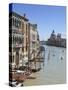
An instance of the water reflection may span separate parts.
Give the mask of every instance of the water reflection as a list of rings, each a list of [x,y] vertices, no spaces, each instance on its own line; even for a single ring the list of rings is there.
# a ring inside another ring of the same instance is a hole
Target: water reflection
[[[24,82],[24,86],[33,85],[39,85],[54,84],[60,84],[65,83],[66,77],[66,49],[64,48],[55,47],[49,46],[45,46],[45,55],[44,68],[42,64],[42,67],[43,69],[40,71],[36,73],[34,73],[34,76],[36,76],[36,79],[32,80],[27,80]]]

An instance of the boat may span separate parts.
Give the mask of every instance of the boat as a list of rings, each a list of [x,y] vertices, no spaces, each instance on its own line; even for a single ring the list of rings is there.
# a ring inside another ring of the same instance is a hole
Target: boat
[[[63,57],[61,57],[61,60],[63,60]]]
[[[27,75],[27,79],[36,79],[35,75],[34,77],[33,74],[32,74],[28,76]]]
[[[55,54],[52,55],[55,56]]]
[[[32,72],[36,72],[41,70],[41,68],[37,68],[39,69],[32,69]]]

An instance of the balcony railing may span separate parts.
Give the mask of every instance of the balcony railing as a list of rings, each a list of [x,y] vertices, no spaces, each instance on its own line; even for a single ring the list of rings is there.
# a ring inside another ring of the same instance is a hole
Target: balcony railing
[[[17,48],[18,47],[19,48],[23,46],[22,44],[12,44],[12,47],[16,47]]]
[[[12,36],[23,38],[23,34],[21,33],[12,33]]]

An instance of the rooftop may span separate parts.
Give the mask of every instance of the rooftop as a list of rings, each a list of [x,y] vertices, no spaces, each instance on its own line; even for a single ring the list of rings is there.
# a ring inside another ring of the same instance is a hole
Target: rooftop
[[[25,20],[26,21],[30,21],[26,18],[25,13],[23,16],[18,14],[18,13],[12,11],[12,12],[9,13],[9,16],[12,16],[13,15]]]

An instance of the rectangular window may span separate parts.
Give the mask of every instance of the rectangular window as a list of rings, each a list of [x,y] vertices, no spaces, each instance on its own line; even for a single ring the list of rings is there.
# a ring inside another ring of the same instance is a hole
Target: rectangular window
[[[26,52],[27,50],[27,44],[26,46]]]
[[[24,33],[24,22],[22,22],[22,29]]]
[[[28,35],[28,25],[26,23],[26,35]]]
[[[19,22],[18,25],[19,23],[19,28],[21,28],[21,21],[19,21]]]
[[[12,20],[12,25],[15,26],[15,21],[13,17]]]
[[[35,35],[33,33],[32,38],[34,41],[35,39]]]
[[[32,43],[32,48],[35,48],[35,43]]]

